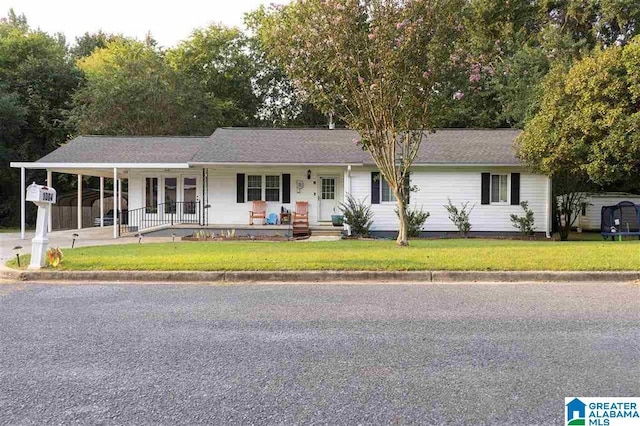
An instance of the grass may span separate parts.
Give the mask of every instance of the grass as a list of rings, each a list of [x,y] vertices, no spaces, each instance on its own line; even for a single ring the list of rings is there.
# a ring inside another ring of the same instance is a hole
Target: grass
[[[20,227],[0,227],[0,233],[20,233],[21,231]],[[26,230],[27,231],[32,231],[36,228],[31,227],[27,227]]]
[[[89,247],[64,250],[64,262],[58,269],[69,270],[636,270],[640,269],[640,244],[637,240],[620,242],[590,241],[561,242],[476,239],[435,239],[411,241],[411,247],[397,248],[394,241],[376,240],[371,241],[355,240],[324,242],[200,242],[156,243]],[[22,256],[22,265],[28,264],[28,256]],[[15,259],[7,263],[12,267],[17,267]]]

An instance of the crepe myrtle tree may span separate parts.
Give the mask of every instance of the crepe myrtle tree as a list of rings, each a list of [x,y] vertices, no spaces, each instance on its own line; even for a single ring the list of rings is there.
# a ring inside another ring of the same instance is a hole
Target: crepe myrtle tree
[[[426,133],[431,130],[438,107],[443,99],[462,96],[448,80],[459,59],[456,49],[456,41],[463,28],[459,20],[464,1],[460,0],[295,0],[287,6],[272,5],[262,19],[258,33],[272,58],[282,65],[296,86],[298,93],[325,113],[333,113],[361,136],[354,142],[370,153],[376,165],[394,193],[398,207],[400,227],[397,242],[401,247],[408,244],[407,225],[408,175]]]

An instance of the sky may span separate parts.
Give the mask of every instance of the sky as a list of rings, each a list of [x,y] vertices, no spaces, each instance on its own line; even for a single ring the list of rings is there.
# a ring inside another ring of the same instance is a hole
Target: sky
[[[172,47],[189,36],[193,29],[206,26],[212,23],[222,23],[229,26],[243,27],[243,19],[244,13],[251,11],[263,4],[268,6],[273,0],[104,0],[100,1],[90,0],[0,0],[0,16],[6,16],[11,7],[16,13],[25,15],[30,26],[52,34],[58,32],[64,33],[69,43],[86,32],[96,32],[100,30],[106,33],[118,33],[142,39],[149,31],[162,47]],[[287,3],[289,0],[276,0],[275,3]]]

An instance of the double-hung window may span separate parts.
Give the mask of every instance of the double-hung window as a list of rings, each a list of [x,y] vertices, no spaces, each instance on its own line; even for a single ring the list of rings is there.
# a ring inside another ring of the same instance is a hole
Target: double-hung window
[[[258,201],[262,200],[270,202],[280,202],[281,180],[281,175],[247,175],[247,201]]]
[[[491,187],[490,191],[491,195],[491,203],[508,203],[508,174],[491,174]]]
[[[280,175],[266,175],[265,178],[265,201],[278,202],[280,201]]]
[[[258,201],[262,200],[262,175],[247,175],[247,201]]]
[[[395,202],[396,200],[392,190],[389,185],[387,181],[381,175],[381,198],[380,198],[382,202]]]

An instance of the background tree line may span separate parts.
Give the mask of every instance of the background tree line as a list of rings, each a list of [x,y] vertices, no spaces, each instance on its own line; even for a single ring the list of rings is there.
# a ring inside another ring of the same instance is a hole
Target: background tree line
[[[9,169],[9,161],[34,161],[77,134],[150,135],[209,135],[219,126],[325,126],[327,119],[298,90],[281,63],[269,56],[259,35],[266,13],[263,7],[246,15],[247,31],[216,25],[198,29],[176,46],[163,50],[150,36],[140,41],[118,34],[88,33],[70,43],[59,34],[51,35],[29,27],[27,19],[10,11],[0,24],[0,226],[15,225],[19,219],[19,170]],[[636,146],[633,140],[617,149],[616,137],[627,137],[637,123],[637,87],[630,66],[635,50],[622,54],[638,32],[640,5],[633,0],[468,0],[460,11],[458,34],[448,65],[453,74],[441,91],[455,94],[442,102],[433,117],[434,127],[515,127],[527,130],[520,143],[521,157],[533,167],[555,175],[560,169],[543,168],[548,157],[555,155],[554,165],[566,164],[556,158],[571,155],[572,172],[591,185],[629,189],[638,189],[629,174],[638,168],[632,153],[625,166],[600,178],[592,171],[625,157],[623,150]],[[584,100],[601,88],[603,125],[613,122],[606,150],[596,148],[593,141],[603,139],[593,126],[586,126],[591,138],[581,135],[582,146],[574,145],[572,129],[591,119],[584,103],[561,103],[565,92],[585,91]],[[584,109],[584,114],[567,125],[562,141],[543,146],[540,138],[554,142],[553,124],[565,119],[567,107]],[[624,97],[625,106],[615,105],[614,94],[606,93],[606,86],[623,78],[632,88]],[[568,77],[575,81],[601,74],[599,84],[566,84]],[[607,50],[621,54],[605,54],[608,71],[594,72],[606,66],[597,61]],[[42,172],[28,172],[27,180],[44,180]],[[57,182],[63,192],[70,187],[70,182]],[[607,119],[607,107],[620,113]],[[558,113],[550,117],[548,111],[557,107]],[[591,67],[582,64],[595,59]],[[584,151],[585,144],[594,149]]]

